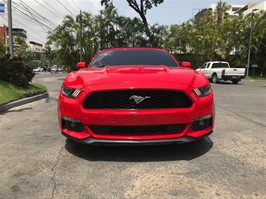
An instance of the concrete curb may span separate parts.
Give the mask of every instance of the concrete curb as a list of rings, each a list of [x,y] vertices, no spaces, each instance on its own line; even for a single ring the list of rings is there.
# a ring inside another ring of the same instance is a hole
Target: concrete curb
[[[39,100],[44,98],[48,98],[49,96],[48,92],[47,92],[37,95],[25,98],[5,104],[0,106],[0,112],[3,112],[15,107],[19,106]]]

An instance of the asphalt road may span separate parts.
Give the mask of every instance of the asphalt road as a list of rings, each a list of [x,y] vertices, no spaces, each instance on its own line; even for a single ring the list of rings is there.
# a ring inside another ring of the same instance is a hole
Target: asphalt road
[[[60,133],[58,125],[56,109],[57,105],[57,98],[64,74],[39,74],[33,80],[42,83],[48,87],[50,97],[45,99],[11,109],[6,112],[0,114],[0,199],[6,199],[10,198],[27,199],[56,198],[60,199],[69,198],[73,199],[96,198],[104,199],[119,198],[221,198],[266,198],[266,157],[265,153],[266,139],[266,81],[243,81],[236,85],[225,83],[212,85],[215,93],[216,111],[216,120],[214,133],[207,138],[199,142],[180,145],[142,146],[99,146],[77,145],[68,142]]]

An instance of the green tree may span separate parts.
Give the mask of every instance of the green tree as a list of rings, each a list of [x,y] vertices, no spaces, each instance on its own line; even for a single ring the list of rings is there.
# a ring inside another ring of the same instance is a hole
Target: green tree
[[[29,63],[33,60],[34,54],[30,49],[25,40],[22,38],[18,36],[17,36],[15,37],[14,38],[14,56],[19,58]]]
[[[256,64],[259,66],[260,76],[264,76],[262,75],[266,73],[266,58],[265,60],[266,54],[266,12],[264,11],[261,12],[254,15],[254,33],[252,38],[253,44],[251,47],[252,49],[251,63]]]
[[[57,52],[56,56],[55,61],[59,65],[64,66],[66,70],[70,71],[75,69],[75,65],[77,61],[78,63],[79,57],[79,40],[78,36],[79,36],[81,31],[79,21],[78,23],[79,16],[77,16],[75,20],[72,16],[66,16],[62,23],[62,24],[55,28],[55,30],[49,34],[48,39],[48,44],[52,45],[54,49],[55,48]]]
[[[217,4],[214,14],[215,14],[216,22],[217,26],[218,25],[224,22],[224,20],[226,20],[228,18],[229,14],[228,12],[231,7],[230,5],[229,5],[225,2],[223,2],[220,0]]]
[[[150,28],[153,40],[151,42],[151,46],[155,47],[164,48],[167,36],[167,26],[159,25],[160,24],[155,24],[150,27]]]
[[[230,57],[230,62],[232,66],[237,67],[245,67],[246,65],[247,56],[248,48],[248,36],[247,29],[249,33],[249,29],[246,22],[246,21],[243,15],[244,14],[239,14],[239,15],[232,18],[230,25],[231,32],[229,36],[228,35],[229,44],[226,44],[231,46],[232,54]]]
[[[82,49],[84,60],[88,62],[102,48],[130,46],[152,46],[166,49],[175,54],[178,60],[190,60],[194,66],[200,66],[204,61],[215,60],[227,60],[235,67],[242,67],[246,65],[247,56],[250,31],[251,15],[243,16],[242,14],[236,15],[228,15],[228,9],[231,7],[220,1],[214,11],[208,9],[201,15],[180,25],[163,26],[159,24],[149,25],[149,35],[147,34],[146,27],[142,19],[119,16],[111,0],[102,0],[102,3],[106,5],[105,9],[101,11],[99,15],[93,16],[90,13],[84,12],[74,18],[74,17],[67,16],[64,20],[49,36],[47,53],[53,55],[51,60],[56,61],[66,66],[70,66],[69,70],[73,70],[76,62],[79,60],[79,55],[80,49]],[[253,35],[251,63],[258,63],[262,72],[265,71],[265,44],[266,40],[265,13],[255,14],[254,21],[254,33]],[[142,0],[140,4],[135,1],[129,1],[137,6],[143,4],[143,9],[144,13],[154,5],[156,6],[164,1],[148,1]],[[153,4],[144,4],[149,2]]]
[[[45,43],[47,44],[44,47],[43,52],[43,56],[42,56],[46,61],[44,62],[46,62],[48,66],[52,66],[56,57],[56,52],[54,49],[53,51],[49,43]]]
[[[99,44],[97,36],[96,38],[97,30],[98,29],[96,25],[95,19],[90,13],[86,12],[82,12],[82,40],[83,46],[82,44],[83,52],[83,60],[89,62],[92,58],[98,51],[99,49]]]
[[[117,39],[118,45],[116,45],[121,47],[126,46],[132,47],[137,46],[145,46],[147,42],[143,36],[145,33],[142,31],[144,30],[143,26],[144,26],[140,19],[136,18],[136,17],[132,19],[127,17],[119,16],[117,19]]]
[[[95,17],[96,29],[96,34],[100,43],[100,49],[113,47],[116,46],[117,46],[116,37],[117,30],[116,29],[116,22],[118,17],[116,9],[115,10],[114,6],[111,5],[100,11],[100,14]]]
[[[146,17],[147,11],[150,9],[154,6],[158,6],[160,4],[164,2],[164,0],[130,0],[126,0],[129,6],[136,12],[137,12],[140,17],[141,18],[144,25],[145,29],[147,35],[151,41],[152,43],[153,39],[154,39],[152,34],[151,33],[148,21]],[[113,0],[101,0],[101,4],[107,6],[105,7],[112,6],[113,6],[112,1]]]
[[[0,42],[0,58],[4,57],[6,53],[7,46],[4,44]],[[0,40],[1,42],[1,38],[0,36]]]

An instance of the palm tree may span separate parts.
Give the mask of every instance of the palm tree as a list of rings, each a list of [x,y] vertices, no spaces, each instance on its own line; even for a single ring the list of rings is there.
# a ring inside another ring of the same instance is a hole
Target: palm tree
[[[265,61],[266,53],[266,12],[264,11],[254,15],[254,30],[252,50],[254,56],[252,56],[254,64],[257,63],[255,64],[259,65],[260,75],[261,77],[264,73],[265,75],[266,67],[266,59]]]
[[[48,39],[48,44],[53,44],[57,49],[57,58],[56,56],[57,63],[65,67],[65,69],[70,70],[68,71],[74,70],[76,62],[78,61],[79,56],[79,43],[78,36],[80,32],[79,27],[80,29],[80,26],[78,22],[74,18],[70,16],[66,16],[62,23],[62,25],[59,25],[54,31],[49,34]]]
[[[224,22],[225,19],[229,16],[228,12],[231,7],[231,6],[220,0],[217,5],[214,14],[216,17],[216,24],[219,25]]]
[[[82,12],[81,19],[82,22],[81,23],[82,39],[81,37],[80,42],[82,42],[82,46],[83,60],[89,62],[96,53],[98,52],[99,48],[96,36],[95,19],[90,13],[86,12]]]
[[[167,33],[166,35],[167,27],[168,26],[164,26],[157,24],[155,24],[150,27],[150,31],[153,38],[153,39],[151,42],[150,40],[151,46],[156,47],[164,48],[164,44],[166,39]]]
[[[145,34],[144,26],[140,19],[136,18],[136,17],[132,19],[127,17],[118,17],[117,20],[117,38],[118,46],[130,46],[128,47],[141,46],[146,45]]]
[[[111,47],[116,46],[116,35],[117,29],[116,25],[117,17],[118,17],[116,9],[115,10],[114,6],[109,6],[99,12],[101,13],[95,17],[95,22],[96,34],[100,43],[100,49],[107,48]]]
[[[243,15],[244,14],[239,14],[238,16],[234,16],[230,22],[230,34],[228,37],[228,45],[230,45],[231,51],[232,56],[230,56],[230,63],[235,67],[244,67],[246,62],[247,52],[248,41],[247,32],[247,25],[246,20]]]

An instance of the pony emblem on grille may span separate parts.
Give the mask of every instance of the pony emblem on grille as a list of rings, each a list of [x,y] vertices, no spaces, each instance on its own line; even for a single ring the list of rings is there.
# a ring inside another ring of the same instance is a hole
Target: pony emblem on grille
[[[131,95],[133,96],[130,96],[129,100],[134,100],[135,104],[139,104],[146,99],[152,98],[150,96],[146,96],[144,97],[135,95]]]

